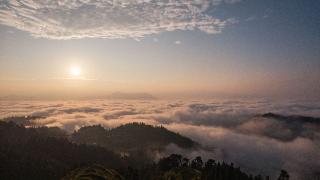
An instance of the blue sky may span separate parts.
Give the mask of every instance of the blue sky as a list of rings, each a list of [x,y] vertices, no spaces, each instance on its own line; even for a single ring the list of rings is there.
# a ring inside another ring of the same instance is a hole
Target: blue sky
[[[79,0],[61,1],[15,1],[1,0],[0,5],[0,78],[2,86],[0,92],[4,95],[33,95],[40,94],[46,96],[54,93],[87,95],[94,94],[103,94],[114,91],[145,92],[162,95],[169,94],[186,94],[194,96],[210,95],[219,96],[305,98],[319,98],[320,84],[320,2],[316,0],[301,1],[295,0],[237,0],[157,1],[128,1],[124,0],[110,1],[83,1]],[[75,66],[81,68],[81,77],[72,77],[69,72],[70,68]],[[55,93],[51,90],[55,86]]]

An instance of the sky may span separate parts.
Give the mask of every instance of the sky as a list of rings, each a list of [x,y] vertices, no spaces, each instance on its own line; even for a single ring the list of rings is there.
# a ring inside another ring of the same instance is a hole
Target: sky
[[[146,0],[48,0],[41,1],[30,0],[0,0],[0,97],[76,98],[81,97],[103,97],[112,92],[144,92],[160,97],[251,97],[297,99],[320,99],[320,2],[316,0],[301,1],[297,0],[173,0],[166,1]]]

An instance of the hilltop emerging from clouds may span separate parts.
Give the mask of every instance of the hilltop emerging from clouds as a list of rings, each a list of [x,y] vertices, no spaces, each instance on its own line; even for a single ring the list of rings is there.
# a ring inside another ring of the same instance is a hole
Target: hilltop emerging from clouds
[[[188,157],[194,157],[200,154],[204,159],[211,158],[232,162],[242,167],[246,172],[259,173],[273,177],[277,176],[280,169],[287,169],[292,178],[297,180],[303,177],[313,177],[318,173],[317,169],[320,165],[315,159],[319,159],[319,141],[320,137],[319,133],[320,127],[319,122],[320,104],[316,102],[297,101],[272,103],[268,101],[254,101],[200,100],[189,101],[139,100],[126,101],[118,100],[99,100],[95,101],[71,101],[67,102],[57,101],[1,101],[1,117],[8,117],[6,121],[16,119],[18,123],[28,126],[40,126],[59,127],[70,133],[82,127],[99,124],[108,129],[132,122],[141,122],[152,125],[161,125],[168,129],[190,138],[202,145],[204,149],[185,150],[180,147],[169,145],[164,148],[165,154],[175,153],[182,154]],[[20,118],[9,118],[12,116],[20,116]]]

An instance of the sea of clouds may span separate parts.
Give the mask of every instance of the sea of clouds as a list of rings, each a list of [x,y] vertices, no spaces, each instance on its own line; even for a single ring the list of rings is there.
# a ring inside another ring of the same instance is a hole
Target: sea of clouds
[[[277,175],[281,169],[286,169],[293,179],[310,179],[320,172],[320,122],[296,121],[298,122],[282,121],[276,118],[264,117],[260,115],[269,112],[285,115],[300,115],[316,117],[320,117],[320,102],[310,101],[273,102],[261,100],[240,100],[236,101],[222,100],[138,100],[124,100],[118,101],[112,100],[91,100],[89,101],[0,101],[0,117],[21,116],[38,116],[43,117],[32,122],[37,125],[56,126],[71,132],[85,126],[96,124],[100,124],[108,128],[114,127],[131,122],[142,122],[153,125],[162,125],[171,130],[191,138],[211,150],[187,152],[173,145],[167,147],[168,152],[184,153],[190,156],[201,155],[205,158],[212,158],[229,162],[233,162],[248,172],[265,174],[273,177]]]

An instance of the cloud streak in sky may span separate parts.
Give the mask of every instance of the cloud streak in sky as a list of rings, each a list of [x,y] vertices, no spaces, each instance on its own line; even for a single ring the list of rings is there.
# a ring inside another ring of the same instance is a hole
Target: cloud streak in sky
[[[138,39],[151,34],[155,34],[167,31],[184,30],[195,30],[197,29],[210,34],[220,33],[230,21],[220,19],[208,14],[207,10],[223,2],[220,0],[173,0],[167,1],[145,0],[46,0],[42,1],[28,0],[2,0],[0,6],[0,23],[6,25],[31,33],[33,36],[38,37],[54,39],[74,39],[90,37],[95,38],[108,38],[112,39],[119,38],[134,38]],[[223,1],[227,3],[230,1]]]

